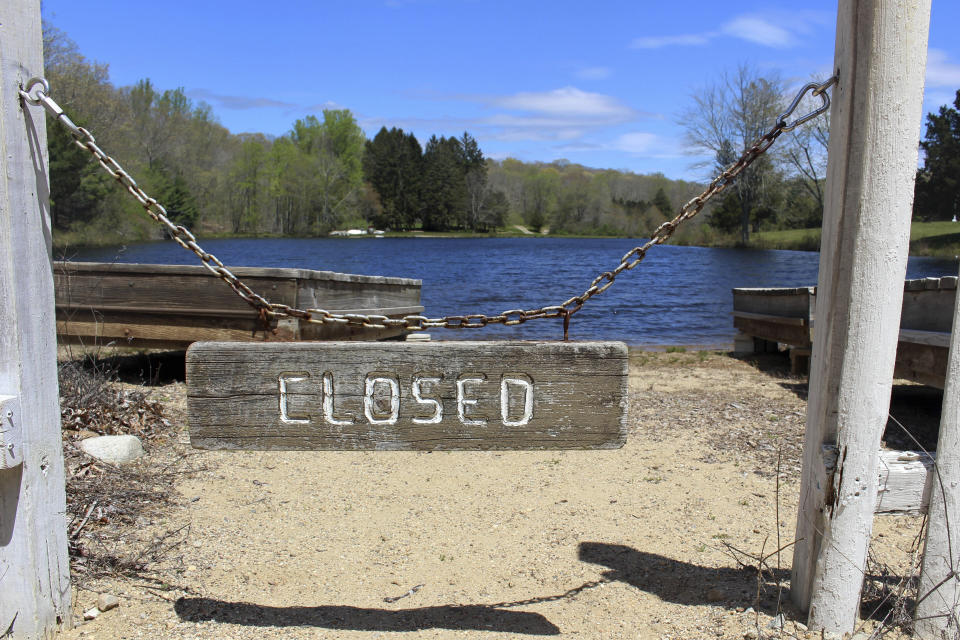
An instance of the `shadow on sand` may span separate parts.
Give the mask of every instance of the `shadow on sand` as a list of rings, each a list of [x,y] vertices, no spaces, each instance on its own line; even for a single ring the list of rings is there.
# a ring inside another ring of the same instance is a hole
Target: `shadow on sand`
[[[540,613],[514,610],[516,608],[567,599],[605,583],[622,582],[652,594],[663,600],[683,604],[706,604],[708,588],[716,586],[731,594],[730,598],[710,604],[730,607],[754,604],[758,576],[754,568],[711,568],[672,559],[621,545],[585,541],[579,545],[579,560],[608,567],[601,579],[589,582],[559,594],[536,597],[521,601],[466,605],[442,605],[399,610],[336,605],[278,607],[197,597],[182,597],[175,602],[175,611],[181,620],[194,622],[207,621],[255,626],[271,626],[280,627],[309,626],[340,630],[377,631],[414,631],[435,628],[440,629],[493,631],[529,635],[559,635],[561,630]],[[774,587],[772,579],[789,577],[785,571],[778,576],[765,575],[767,586]]]

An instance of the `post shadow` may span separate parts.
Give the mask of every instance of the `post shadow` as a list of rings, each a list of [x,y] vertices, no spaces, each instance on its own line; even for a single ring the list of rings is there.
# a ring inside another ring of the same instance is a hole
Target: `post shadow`
[[[410,609],[394,610],[338,605],[284,607],[266,606],[242,602],[230,602],[200,597],[178,599],[174,605],[175,611],[182,621],[211,621],[244,625],[285,627],[308,626],[337,630],[410,632],[433,628],[455,630],[493,631],[529,635],[560,635],[560,629],[539,613],[499,609],[486,605],[444,605]]]
[[[603,572],[603,578],[608,581],[619,581],[652,594],[665,601],[686,605],[714,604],[722,606],[732,604],[735,600],[741,606],[754,606],[757,593],[757,568],[746,566],[713,568],[677,560],[661,555],[638,550],[624,545],[596,542],[583,542],[579,544],[578,556],[581,561],[606,566],[610,570]],[[778,583],[786,584],[790,576],[789,570],[765,569],[761,575],[761,588],[775,588]],[[726,597],[716,602],[708,602],[707,593],[711,588],[719,588],[726,593]],[[748,598],[741,594],[745,589],[749,593]],[[782,599],[787,600],[787,588]]]

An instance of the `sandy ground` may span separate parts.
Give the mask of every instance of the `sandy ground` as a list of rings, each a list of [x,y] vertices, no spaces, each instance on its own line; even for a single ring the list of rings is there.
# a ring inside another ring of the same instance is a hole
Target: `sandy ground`
[[[80,580],[74,596],[77,627],[61,638],[514,638],[553,635],[572,638],[690,638],[815,637],[794,622],[804,620],[789,604],[790,549],[769,558],[770,571],[758,576],[755,557],[788,544],[794,535],[806,382],[782,369],[786,361],[753,363],[718,354],[631,352],[630,433],[626,447],[617,451],[474,453],[193,452],[186,443],[183,382],[155,387],[152,398],[164,400],[179,436],[152,450],[144,466],[187,455],[197,472],[177,477],[175,505],[138,518],[136,526],[88,527],[83,535],[93,544],[110,529],[120,554],[159,540],[170,548],[140,574]],[[895,577],[907,572],[920,518],[889,517],[876,520],[873,570],[884,565]],[[101,591],[119,596],[121,605],[86,623],[81,620]],[[786,615],[786,628],[774,632],[765,627],[779,609]],[[782,452],[779,490],[776,475],[778,451]],[[901,631],[887,628],[884,637],[901,638]],[[867,619],[862,628],[869,633],[879,622]]]

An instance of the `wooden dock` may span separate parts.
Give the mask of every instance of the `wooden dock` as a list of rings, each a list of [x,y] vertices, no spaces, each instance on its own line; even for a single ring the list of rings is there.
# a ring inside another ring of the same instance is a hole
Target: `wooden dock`
[[[325,340],[378,340],[402,337],[407,331],[398,328],[368,329],[359,326],[319,325],[291,318],[269,319],[265,324],[256,311],[203,266],[64,262],[55,262],[54,273],[57,334],[61,342],[152,348],[185,349],[195,341],[262,341],[279,342]],[[396,318],[422,314],[424,307],[420,305],[421,281],[416,279],[355,275],[305,269],[230,267],[232,272],[269,301],[302,308],[319,308],[338,313],[375,314]]]
[[[895,373],[898,377],[943,389],[944,383],[958,277],[907,280],[905,284]],[[733,288],[733,324],[744,335],[753,339],[752,350],[756,352],[775,350],[782,344],[789,349],[794,372],[805,372],[808,367],[816,316],[816,287],[794,288]]]

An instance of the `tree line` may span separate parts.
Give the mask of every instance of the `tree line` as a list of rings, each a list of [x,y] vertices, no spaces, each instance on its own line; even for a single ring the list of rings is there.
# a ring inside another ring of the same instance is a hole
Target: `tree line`
[[[151,196],[165,206],[171,219],[204,234],[255,235],[320,235],[344,226],[399,230],[492,232],[507,225],[522,225],[532,232],[615,235],[647,235],[700,189],[696,183],[668,179],[661,174],[641,175],[611,170],[595,170],[563,160],[547,163],[485,158],[477,140],[467,132],[458,137],[431,136],[423,147],[412,133],[384,127],[369,141],[349,109],[331,109],[296,120],[287,134],[275,138],[259,133],[232,134],[217,122],[207,104],[193,102],[182,89],[159,89],[147,78],[130,87],[115,88],[110,82],[106,65],[87,60],[65,34],[49,26],[45,28],[46,71],[55,98],[75,122],[95,133],[99,145],[113,155]],[[48,127],[52,210],[55,238],[61,244],[145,239],[159,234],[134,201],[74,143],[68,132],[51,120]]]

